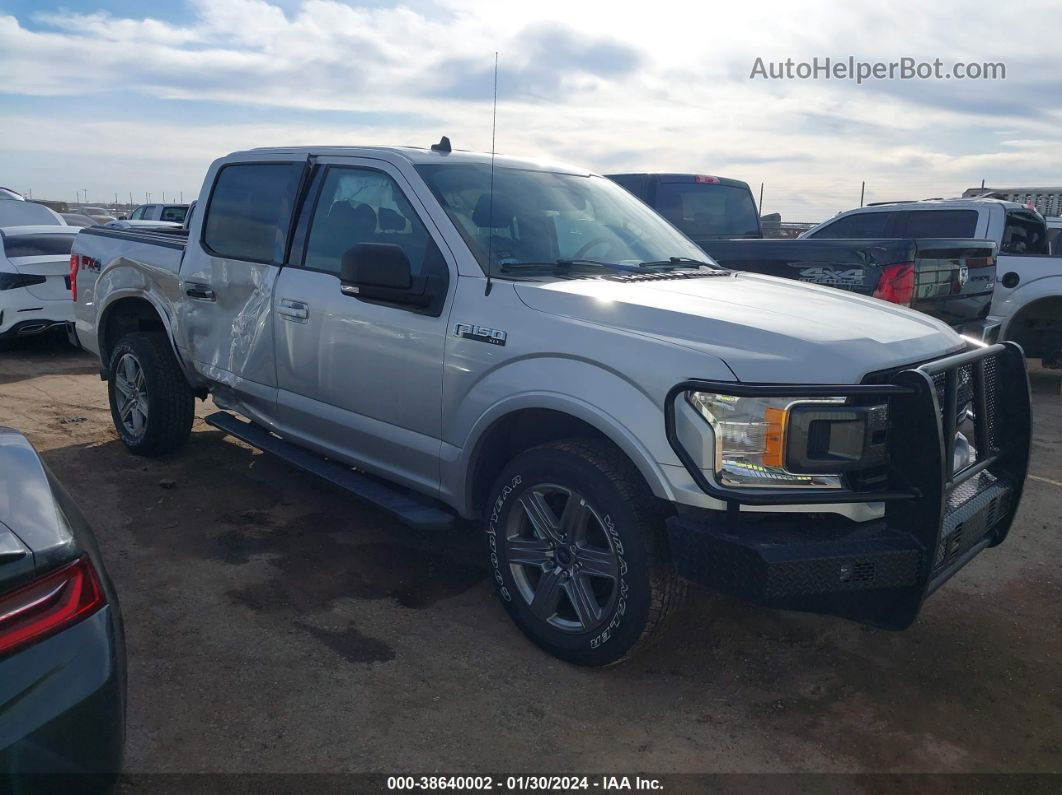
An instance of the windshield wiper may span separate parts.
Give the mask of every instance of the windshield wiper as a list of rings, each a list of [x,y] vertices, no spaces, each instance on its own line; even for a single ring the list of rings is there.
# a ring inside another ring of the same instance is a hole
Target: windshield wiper
[[[654,261],[647,261],[640,263],[640,267],[666,266],[671,265],[677,266],[684,265],[692,265],[702,267],[718,268],[718,265],[705,261],[688,257],[671,257],[666,260]]]
[[[559,259],[554,261],[540,262],[501,263],[497,266],[502,273],[516,272],[524,269],[547,268],[553,271],[569,271],[573,268],[586,267],[599,267],[621,272],[640,272],[642,269],[640,265],[627,265],[588,259]]]

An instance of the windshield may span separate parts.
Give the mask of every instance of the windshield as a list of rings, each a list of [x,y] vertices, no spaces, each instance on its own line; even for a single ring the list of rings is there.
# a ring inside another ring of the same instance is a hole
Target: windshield
[[[602,177],[508,168],[495,168],[493,202],[490,195],[490,165],[470,164],[424,164],[416,168],[453,221],[484,269],[489,257],[491,273],[512,273],[535,266],[576,261],[581,264],[605,263],[630,267],[666,263],[672,258],[712,262],[705,253],[643,203],[621,187]]]

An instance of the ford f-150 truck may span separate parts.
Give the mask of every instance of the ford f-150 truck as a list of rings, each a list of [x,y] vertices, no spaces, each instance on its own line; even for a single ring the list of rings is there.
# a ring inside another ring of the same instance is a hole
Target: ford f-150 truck
[[[155,455],[176,450],[190,434],[194,397],[214,397],[211,424],[387,510],[409,525],[442,532],[460,518],[479,521],[485,534],[483,558],[502,605],[528,637],[562,659],[585,665],[614,664],[656,637],[691,582],[775,607],[817,611],[899,630],[914,621],[924,599],[982,550],[1004,541],[1021,497],[1030,446],[1029,392],[1020,348],[1012,344],[984,345],[919,312],[838,290],[721,268],[650,208],[607,179],[576,168],[451,150],[446,140],[432,148],[303,148],[254,150],[225,156],[211,165],[188,230],[86,229],[78,234],[70,262],[77,334],[85,348],[98,352],[117,434],[133,454]]]
[[[997,278],[989,314],[1000,327],[999,338],[1018,342],[1030,358],[1041,358],[1047,366],[1062,366],[1062,255],[1051,251],[1049,226],[1035,209],[1013,202],[990,198],[944,199],[877,204],[848,211],[805,232],[803,238],[822,242],[834,238],[932,237],[939,238],[976,237],[995,243],[998,248]]]

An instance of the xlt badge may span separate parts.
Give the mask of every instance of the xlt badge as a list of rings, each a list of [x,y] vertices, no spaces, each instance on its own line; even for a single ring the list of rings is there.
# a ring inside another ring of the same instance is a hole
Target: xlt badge
[[[462,338],[503,346],[506,344],[507,332],[479,325],[464,323],[456,323],[454,327],[454,335]]]

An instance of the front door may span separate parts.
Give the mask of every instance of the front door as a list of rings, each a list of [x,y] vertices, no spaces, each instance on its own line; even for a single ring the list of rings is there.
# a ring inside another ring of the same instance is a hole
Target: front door
[[[329,455],[428,492],[438,489],[441,427],[441,385],[449,296],[456,274],[440,236],[428,221],[398,170],[379,160],[346,160],[339,162],[322,161],[306,210],[309,223],[303,252],[282,269],[274,293],[274,325],[277,357],[278,419],[283,434]],[[355,245],[367,243],[399,245],[411,264],[413,275],[426,274],[441,300],[427,310],[365,300],[341,292],[339,275],[342,256]]]

